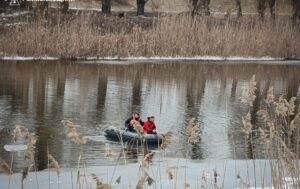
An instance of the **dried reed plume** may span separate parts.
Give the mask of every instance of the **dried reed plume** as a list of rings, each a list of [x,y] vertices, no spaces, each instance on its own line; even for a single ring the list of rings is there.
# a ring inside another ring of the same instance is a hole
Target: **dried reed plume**
[[[22,138],[23,138],[28,135],[28,129],[23,126],[19,125],[17,125],[13,131],[13,142],[15,143]]]
[[[161,149],[165,150],[163,149],[165,149],[171,144],[172,140],[171,141],[173,133],[170,131],[167,132],[167,133],[163,135],[163,140],[161,146],[160,144]]]
[[[289,126],[290,132],[293,132],[296,128],[300,128],[300,105],[298,108],[298,112],[295,116],[293,120],[291,122]]]
[[[77,131],[76,127],[75,126],[72,121],[66,120],[62,120],[62,123],[64,127],[68,130],[66,136],[72,140],[75,144],[85,144],[86,142],[87,141],[83,139]]]
[[[246,116],[242,117],[242,121],[243,125],[242,132],[245,134],[249,135],[252,131],[253,126],[251,122],[251,114],[249,111]]]
[[[111,157],[115,154],[114,153],[110,147],[109,144],[106,143],[105,146],[105,153],[106,157]]]
[[[0,159],[0,171],[4,172],[5,174],[10,175],[12,174],[12,172],[8,164],[1,158]]]
[[[150,177],[148,173],[145,171],[144,170],[143,176],[140,177],[136,186],[136,189],[143,189],[144,187],[144,185],[147,181],[147,183],[150,187],[155,181],[152,177]]]
[[[256,97],[255,93],[257,88],[256,87],[256,83],[257,83],[255,79],[255,75],[254,74],[248,84],[248,87],[247,94],[241,98],[242,102],[248,104],[249,104],[250,107],[254,106],[253,105],[253,103],[256,98]]]
[[[274,91],[273,86],[269,88],[267,94],[267,98],[266,96],[265,102],[269,105],[274,102],[274,97],[275,99],[274,95]]]
[[[26,137],[27,139],[27,148],[25,152],[25,161],[26,159],[28,160],[32,160],[30,161],[34,162],[34,158],[35,150],[36,139],[33,133],[28,133]]]
[[[145,168],[149,168],[149,164],[152,160],[153,156],[154,158],[155,152],[150,152],[148,153],[144,156],[142,163],[142,166]]]
[[[151,152],[147,153],[144,157],[144,161],[151,161],[153,158],[155,154],[155,152]]]
[[[197,122],[196,124],[195,118],[192,118],[188,123],[187,128],[186,126],[186,131],[185,131],[188,138],[188,143],[195,144],[199,143],[200,141],[200,126]]]
[[[60,167],[58,162],[49,152],[48,154],[48,158],[51,163],[51,166],[55,168],[57,175],[61,174],[60,173]]]
[[[298,180],[299,178],[299,166],[297,162],[297,156],[299,148],[298,144],[294,145],[293,142],[293,138],[298,136],[300,125],[300,107],[298,107],[298,112],[295,116],[295,113],[295,105],[296,97],[291,97],[289,101],[282,95],[276,100],[274,96],[274,90],[272,86],[268,90],[267,95],[265,99],[266,106],[258,111],[257,110],[257,114],[260,119],[265,125],[258,126],[258,130],[260,133],[261,139],[263,139],[265,143],[267,151],[270,159],[277,158],[276,164],[271,164],[272,172],[282,168],[281,162],[286,166],[284,168],[293,179]],[[245,117],[242,117],[243,121],[243,126],[242,131],[247,134],[252,133],[254,127],[251,122],[251,115],[250,110]],[[255,94],[256,87],[255,86],[255,80],[256,79],[252,78],[249,85],[249,90],[247,100],[243,102],[246,102],[251,107],[256,97]],[[282,182],[276,183],[281,179],[282,175],[275,172],[272,177],[273,183],[275,188],[282,188]],[[247,185],[240,177],[240,185]],[[297,138],[294,142],[298,143]],[[291,121],[291,119],[294,114],[294,117]]]
[[[105,184],[100,181],[99,177],[98,177],[94,174],[92,174],[93,179],[96,181],[96,189],[112,189],[112,186],[108,184]]]
[[[143,125],[142,127],[138,121],[134,121],[133,126],[135,131],[140,135],[144,135],[145,134],[144,131]]]

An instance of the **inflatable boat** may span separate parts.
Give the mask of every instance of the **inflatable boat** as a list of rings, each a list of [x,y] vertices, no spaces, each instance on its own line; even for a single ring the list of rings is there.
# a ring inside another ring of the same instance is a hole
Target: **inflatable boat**
[[[125,129],[119,129],[115,127],[108,127],[108,128],[104,130],[105,134],[105,136],[109,139],[114,141],[118,141],[123,140],[123,142],[128,142],[144,144],[151,145],[158,145],[162,143],[163,139],[163,135],[161,134],[149,134],[141,135],[135,132],[132,132]]]

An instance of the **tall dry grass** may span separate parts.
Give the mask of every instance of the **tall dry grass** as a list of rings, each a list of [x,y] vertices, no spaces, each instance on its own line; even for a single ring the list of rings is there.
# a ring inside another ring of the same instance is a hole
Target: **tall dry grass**
[[[249,104],[249,111],[245,117],[243,117],[243,125],[242,130],[250,141],[250,144],[253,145],[253,136],[258,135],[262,145],[265,147],[267,159],[269,159],[271,170],[273,186],[276,188],[300,188],[300,176],[299,157],[300,153],[299,149],[300,119],[300,106],[296,107],[295,101],[297,100],[296,97],[290,97],[288,100],[285,95],[282,95],[277,98],[274,96],[273,87],[270,87],[264,100],[264,104],[263,108],[255,112],[262,124],[256,125],[252,122],[253,116],[253,104],[255,100],[259,100],[256,97],[256,82],[254,75],[250,80],[246,97],[243,98],[243,102]]]
[[[0,50],[1,54],[9,56],[17,55],[24,56],[55,56],[67,58],[94,56],[100,57],[115,56],[123,57],[132,56],[192,56],[207,55],[230,56],[255,56],[292,57],[300,57],[300,31],[299,26],[294,25],[290,19],[286,17],[278,17],[275,22],[267,21],[261,22],[258,18],[246,17],[239,20],[219,20],[215,18],[201,18],[193,19],[187,15],[166,16],[159,19],[147,20],[141,20],[134,25],[130,19],[117,22],[99,16],[100,21],[96,22],[89,16],[85,15],[81,15],[70,21],[60,21],[54,24],[45,23],[44,21],[39,21],[23,26],[17,26],[6,29],[0,35]],[[115,26],[107,26],[107,22]],[[148,22],[151,24],[139,24],[144,22]],[[108,27],[113,28],[113,30],[107,30]],[[117,17],[112,20],[118,20]]]

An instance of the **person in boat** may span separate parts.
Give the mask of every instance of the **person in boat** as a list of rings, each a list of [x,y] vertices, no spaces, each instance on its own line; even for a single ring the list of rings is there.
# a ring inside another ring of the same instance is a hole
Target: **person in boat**
[[[136,132],[134,128],[134,126],[138,124],[142,126],[144,126],[144,123],[141,118],[139,113],[133,113],[132,116],[125,121],[125,126],[128,130],[132,132]]]
[[[156,126],[154,120],[155,122],[155,117],[153,116],[150,117],[149,116],[146,122],[144,122],[144,132],[148,134],[157,134],[156,130]]]

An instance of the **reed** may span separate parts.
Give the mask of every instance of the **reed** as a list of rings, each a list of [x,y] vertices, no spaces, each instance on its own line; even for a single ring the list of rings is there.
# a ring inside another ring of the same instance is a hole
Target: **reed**
[[[83,139],[77,131],[76,127],[73,122],[72,122],[68,120],[63,120],[62,122],[63,126],[67,129],[67,133],[66,136],[71,139],[74,143],[79,145],[80,144],[84,144],[86,143],[86,139]]]
[[[12,135],[13,137],[12,139],[14,143],[15,143],[22,138],[23,138],[28,135],[28,129],[26,127],[19,125],[17,125],[13,131]]]
[[[65,58],[88,57],[101,57],[156,56],[252,56],[258,57],[263,56],[296,58],[300,57],[300,37],[299,39],[300,30],[298,26],[293,24],[289,18],[279,16],[276,21],[268,20],[263,22],[256,18],[246,16],[241,19],[237,20],[210,18],[193,18],[188,15],[169,15],[148,21],[143,20],[136,22],[127,19],[119,20],[115,18],[108,17],[104,17],[97,15],[79,15],[71,21],[57,18],[60,21],[50,21],[46,25],[44,21],[37,21],[27,25],[12,27],[5,29],[0,35],[0,51],[3,55],[10,56],[18,55],[21,56],[52,56]]]
[[[296,97],[291,97],[288,99],[283,95],[277,98],[274,96],[273,87],[270,87],[264,100],[265,104],[264,108],[260,109],[256,113],[258,117],[264,124],[260,125],[253,125],[251,122],[253,118],[251,108],[256,98],[256,84],[255,77],[252,77],[249,83],[248,92],[244,101],[246,103],[250,106],[249,111],[246,116],[242,118],[243,125],[242,130],[246,135],[252,145],[252,136],[255,134],[259,134],[260,139],[265,146],[267,156],[271,167],[273,186],[276,188],[295,188],[299,187],[299,173],[300,171],[298,163],[299,153],[298,139],[300,128],[300,106],[298,106],[297,114],[296,111],[296,104],[295,106]],[[293,183],[288,183],[284,182],[286,175],[293,179]]]
[[[97,177],[94,173],[92,176],[93,178],[96,182],[96,189],[112,189],[112,186],[108,184],[105,184],[102,182],[101,181],[99,178],[100,177]]]

